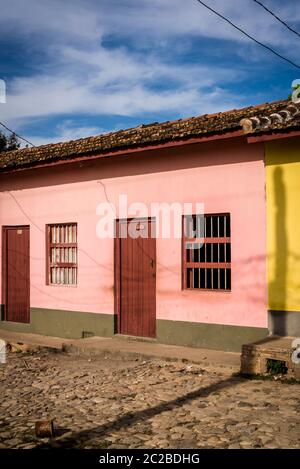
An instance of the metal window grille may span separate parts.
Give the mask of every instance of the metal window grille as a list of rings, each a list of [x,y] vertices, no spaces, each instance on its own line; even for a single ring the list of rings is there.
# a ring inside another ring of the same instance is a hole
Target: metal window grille
[[[77,263],[77,223],[65,223],[67,224],[47,225],[47,236],[46,240],[47,246],[47,284],[54,285],[77,285],[77,272],[78,268]]]
[[[216,290],[231,291],[231,237],[230,214],[209,214],[207,215],[188,215],[183,217],[183,289],[189,289]]]

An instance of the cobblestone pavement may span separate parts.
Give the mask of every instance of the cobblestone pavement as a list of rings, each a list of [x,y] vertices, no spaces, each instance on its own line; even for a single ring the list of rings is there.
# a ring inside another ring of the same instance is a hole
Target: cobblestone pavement
[[[84,357],[60,352],[37,352],[33,353],[10,353],[6,364],[0,364],[1,407],[0,412],[0,448],[66,447],[71,448],[293,448],[299,447],[300,435],[299,411],[300,407],[299,386],[272,380],[250,380],[230,374],[230,370],[206,368],[185,363],[154,360],[145,361],[121,356]],[[56,435],[53,439],[39,439],[35,437],[34,427],[35,421],[49,418],[55,419]]]

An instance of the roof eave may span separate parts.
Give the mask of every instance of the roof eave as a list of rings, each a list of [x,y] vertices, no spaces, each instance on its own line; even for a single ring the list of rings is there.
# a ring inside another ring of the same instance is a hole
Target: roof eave
[[[12,173],[34,169],[51,167],[54,166],[93,160],[115,156],[125,156],[129,154],[162,149],[207,142],[226,139],[244,137],[246,141],[247,136],[244,134],[242,129],[239,130],[231,131],[225,133],[213,134],[202,136],[169,141],[163,143],[125,148],[120,150],[90,152],[79,156],[78,154],[65,159],[60,159],[53,161],[48,161],[35,163],[31,163],[21,166],[16,166],[9,168],[0,168],[0,173],[3,174]]]
[[[285,130],[281,131],[280,130],[262,134],[261,133],[258,135],[252,134],[245,135],[247,138],[247,142],[250,143],[254,143],[270,141],[281,139],[291,138],[300,136],[300,129],[298,130],[293,130],[289,131]]]

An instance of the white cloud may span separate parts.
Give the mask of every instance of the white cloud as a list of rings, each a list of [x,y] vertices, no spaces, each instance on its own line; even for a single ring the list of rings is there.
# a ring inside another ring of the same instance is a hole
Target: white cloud
[[[1,0],[1,8],[0,25],[3,32],[32,35],[35,41],[35,34],[44,35],[51,34],[51,42],[55,43],[63,38],[74,40],[94,41],[100,38],[105,34],[116,34],[134,38],[144,36],[144,38],[164,38],[189,35],[223,39],[233,39],[239,41],[248,40],[228,24],[194,0],[52,0]],[[295,38],[261,7],[249,0],[206,0],[207,4],[258,38],[274,45],[287,46],[291,44]],[[270,7],[283,18],[292,23],[300,20],[300,11],[295,5],[295,0],[273,2]]]
[[[2,114],[7,122],[18,124],[20,120],[24,125],[24,119],[76,113],[81,113],[93,115],[108,115],[133,116],[155,112],[159,113],[174,112],[181,116],[189,114],[199,114],[211,111],[217,107],[221,110],[226,102],[233,104],[239,100],[226,91],[216,87],[216,83],[208,90],[201,90],[201,80],[197,83],[189,83],[185,86],[179,87],[173,90],[165,91],[148,89],[142,83],[138,84],[136,75],[126,88],[122,82],[117,83],[112,88],[108,85],[95,86],[95,82],[89,83],[82,83],[74,81],[70,78],[65,79],[52,77],[36,77],[29,79],[20,79],[16,80],[13,93],[8,96],[6,105]],[[216,72],[216,82],[221,73]]]
[[[28,140],[35,145],[42,145],[54,142],[62,142],[79,139],[93,135],[103,134],[104,132],[103,128],[94,126],[76,126],[72,120],[65,120],[56,127],[54,134],[51,135],[51,137],[45,137],[29,136]]]
[[[38,70],[31,76],[12,78],[8,85],[7,105],[1,107],[1,118],[17,129],[34,119],[56,116],[65,121],[65,115],[122,116],[144,116],[150,113],[178,115],[178,117],[213,112],[250,103],[251,96],[242,97],[231,91],[229,85],[245,78],[245,73],[257,73],[246,64],[252,59],[256,67],[261,67],[261,58],[270,58],[262,49],[250,46],[249,42],[234,29],[193,0],[26,0],[1,0],[0,30],[7,40],[21,38],[27,46],[44,54],[45,59]],[[261,8],[250,0],[206,0],[209,5],[221,12],[260,40],[283,50],[291,57],[296,56],[295,38]],[[88,132],[98,133],[99,127],[74,127],[70,122],[57,130],[54,140],[79,137]],[[294,1],[276,3],[272,8],[289,21],[300,19],[300,11],[293,9]],[[215,60],[203,59],[208,38],[223,39],[221,50],[214,50]],[[221,68],[216,62],[216,57],[226,55],[227,50],[235,54],[240,63],[244,61],[244,65],[231,64]],[[198,58],[183,61],[183,53],[197,36]],[[44,141],[37,137],[31,136],[34,141]],[[229,40],[235,40],[234,51],[232,45]]]
[[[199,66],[191,64],[186,65],[167,63],[154,56],[137,55],[125,49],[106,49],[100,44],[96,50],[83,50],[68,46],[61,49],[59,59],[56,55],[57,63],[62,61],[64,65],[57,68],[56,74],[16,78],[10,84],[10,92],[7,98],[7,103],[3,109],[3,115],[7,122],[17,125],[19,121],[24,123],[24,119],[79,113],[94,115],[110,115],[133,116],[151,112],[175,112],[181,115],[208,112],[215,108],[216,104],[221,108],[226,101],[234,103],[236,98],[218,87],[219,82],[226,83],[238,78],[239,72],[214,66]],[[157,87],[160,83],[168,83],[169,89]]]
[[[92,9],[87,7],[89,2],[73,0],[1,0],[0,28],[3,34],[10,34],[14,36],[22,35],[29,41],[36,42],[37,37],[50,36],[52,44],[62,40],[92,41],[97,40],[102,34],[102,29],[100,19],[96,7]]]

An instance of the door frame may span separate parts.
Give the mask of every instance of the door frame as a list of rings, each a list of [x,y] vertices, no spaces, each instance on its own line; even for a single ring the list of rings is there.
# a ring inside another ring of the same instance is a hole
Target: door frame
[[[121,256],[120,245],[119,228],[120,222],[125,222],[128,224],[130,221],[135,220],[142,222],[152,222],[156,223],[156,217],[131,217],[127,218],[115,219],[114,227],[115,231],[114,240],[114,314],[115,318],[114,325],[114,334],[120,334],[121,328],[121,268]],[[156,311],[156,275],[155,277],[155,313]],[[156,260],[156,236],[155,238],[155,262]]]
[[[1,292],[3,308],[3,317],[0,319],[4,321],[12,322],[7,319],[7,305],[8,299],[7,278],[8,271],[7,266],[7,233],[9,229],[21,229],[28,228],[29,252],[29,273],[28,271],[29,279],[29,287],[30,285],[30,225],[3,225],[2,228],[2,266],[1,270],[2,278],[2,285]],[[29,288],[29,322],[23,324],[30,324],[30,286]]]

